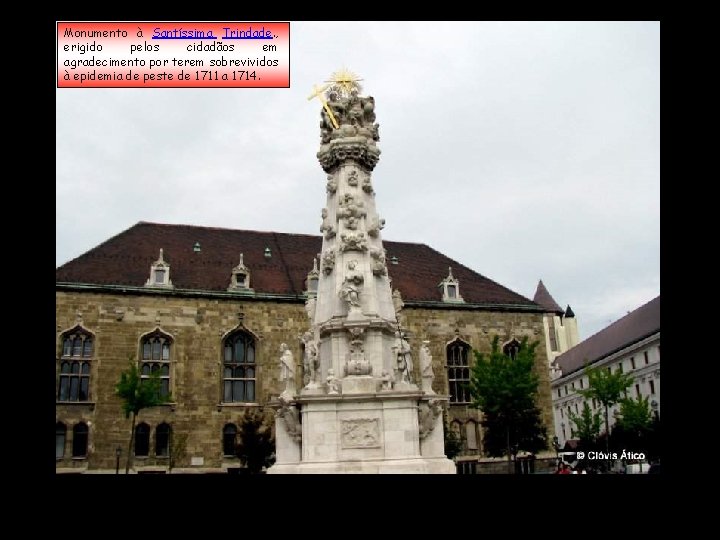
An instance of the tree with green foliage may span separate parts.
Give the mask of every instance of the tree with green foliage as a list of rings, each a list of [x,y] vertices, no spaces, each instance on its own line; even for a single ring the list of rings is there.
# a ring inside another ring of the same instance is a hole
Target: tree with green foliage
[[[606,434],[605,438],[606,444],[606,450],[609,454],[609,441],[611,432],[609,422],[609,408],[618,402],[632,384],[633,378],[628,374],[624,374],[619,367],[613,374],[609,368],[599,366],[593,367],[585,366],[585,373],[588,377],[589,384],[587,389],[581,390],[577,390],[579,394],[590,399],[595,399],[604,406],[604,413]]]
[[[239,424],[239,437],[236,446],[236,454],[243,465],[247,467],[249,474],[259,474],[263,468],[271,466],[275,460],[275,442],[270,422],[264,414],[256,410],[247,410],[243,415]]]
[[[648,440],[650,437],[650,432],[653,426],[653,416],[649,404],[649,397],[638,396],[637,399],[625,398],[620,400],[620,409],[614,431],[618,431],[618,437],[614,437],[622,448],[630,448],[634,450],[647,451]]]
[[[507,355],[500,349],[498,336],[494,336],[489,356],[474,350],[476,361],[471,374],[469,386],[473,407],[481,409],[483,413],[484,443],[485,452],[492,456],[508,455],[508,473],[513,474],[512,457],[522,450],[534,453],[547,447],[546,430],[541,420],[540,412],[536,405],[539,377],[534,371],[535,361],[535,352],[538,342],[528,343],[527,337],[523,337],[522,341],[512,355]]]
[[[580,415],[576,415],[570,412],[570,420],[576,425],[572,432],[573,437],[578,438],[583,448],[591,448],[595,446],[599,437],[602,423],[601,414],[593,411],[587,402],[584,402],[582,411]]]
[[[133,454],[133,447],[137,414],[143,409],[163,404],[171,400],[171,395],[162,396],[161,391],[161,382],[159,369],[155,371],[147,378],[141,378],[137,365],[130,356],[128,370],[121,373],[121,377],[116,386],[116,393],[122,400],[122,407],[126,419],[132,415],[131,433],[127,456],[125,473],[128,474]]]

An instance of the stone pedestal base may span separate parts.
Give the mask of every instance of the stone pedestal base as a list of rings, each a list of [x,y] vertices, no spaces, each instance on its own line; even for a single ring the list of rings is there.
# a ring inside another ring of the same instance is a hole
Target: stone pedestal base
[[[423,458],[405,459],[372,460],[360,462],[355,461],[351,462],[284,464],[276,464],[267,471],[268,474],[456,474],[455,464],[450,460],[444,457],[427,459]]]
[[[295,405],[301,410],[302,440],[297,442],[287,434],[285,420],[276,418],[277,462],[267,472],[300,474],[311,473],[371,473],[410,473],[455,474],[455,464],[444,456],[443,429],[441,415],[434,419],[434,429],[426,432],[421,441],[418,417],[418,403],[425,399],[420,391],[346,394],[344,385],[348,380],[360,388],[369,381],[376,384],[372,377],[343,378],[343,396],[298,396]]]

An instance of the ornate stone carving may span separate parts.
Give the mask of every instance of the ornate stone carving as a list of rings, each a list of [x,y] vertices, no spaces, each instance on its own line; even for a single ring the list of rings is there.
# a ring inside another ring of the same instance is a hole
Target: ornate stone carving
[[[385,220],[374,217],[371,221],[367,232],[369,236],[375,238],[379,235],[379,231],[383,229],[385,225]]]
[[[357,448],[369,448],[380,447],[380,438],[379,419],[375,418],[357,418],[359,419],[345,420],[341,420],[341,446],[346,449]]]
[[[360,287],[364,281],[364,278],[362,274],[356,270],[357,261],[353,260],[348,262],[347,267],[347,271],[342,285],[339,292],[339,296],[348,303],[350,310],[354,308],[360,308]]]
[[[399,380],[401,383],[412,384],[413,362],[412,363],[411,349],[406,339],[405,333],[400,330],[396,331],[396,345],[392,347],[392,348],[396,355],[396,370],[398,374],[395,380]]]
[[[353,186],[357,186],[358,184],[358,174],[357,170],[354,169],[349,172],[348,177],[348,185]]]
[[[314,295],[308,297],[305,303],[305,307],[308,317],[311,322],[314,320],[315,311],[317,300]]]
[[[304,376],[304,383],[307,388],[317,388],[317,374],[319,366],[319,362],[317,342],[312,331],[308,331],[303,334],[301,340],[304,345],[304,356],[303,360]]]
[[[345,374],[349,376],[355,376],[370,375],[372,372],[372,366],[367,360],[364,355],[363,338],[363,328],[351,328],[349,331],[352,337],[350,343],[350,351],[348,354],[345,370]]]
[[[337,183],[333,176],[334,175],[328,175],[327,178],[326,191],[330,194],[334,194],[337,190]]]
[[[319,161],[321,165],[326,172],[330,172],[345,161],[350,159],[354,160],[369,170],[373,170],[379,160],[380,150],[375,146],[370,146],[366,140],[359,137],[353,137],[349,139],[337,139],[333,140],[328,144],[323,145],[317,155]]]
[[[354,93],[348,96],[341,95],[337,92],[330,91],[328,95],[328,106],[331,110],[338,124],[338,129],[335,129],[326,110],[321,110],[321,138],[335,139],[339,137],[358,134],[375,141],[379,140],[379,136],[375,139],[378,125],[375,124],[376,116],[374,110],[375,106],[374,97],[362,97]]]
[[[348,229],[352,230],[356,230],[358,226],[358,222],[357,218],[351,216],[345,219],[345,227]]]
[[[404,303],[400,292],[398,289],[394,289],[392,295],[392,300],[396,315],[396,316],[400,313],[404,306]]]
[[[394,384],[394,379],[392,375],[387,370],[383,370],[382,375],[380,379],[380,391],[388,391],[392,390],[393,382]]]
[[[281,396],[284,400],[291,400],[295,393],[295,368],[293,355],[286,343],[281,343],[280,347],[281,355],[280,360],[281,368],[280,379],[286,384]]]
[[[422,390],[428,394],[435,394],[432,388],[432,384],[434,377],[432,366],[432,356],[428,346],[431,341],[425,340],[422,343],[419,354],[422,380]]]
[[[339,203],[337,214],[339,218],[343,218],[352,217],[357,218],[364,217],[368,214],[365,208],[364,202],[360,200],[356,200],[355,196],[349,193],[346,193]]]
[[[322,257],[322,267],[324,274],[328,275],[332,272],[335,265],[335,251],[333,250],[323,252]]]
[[[328,214],[328,209],[323,207],[321,214],[323,220],[320,228],[320,232],[324,234],[326,239],[330,239],[336,236],[336,231],[334,226],[327,220]]]
[[[372,271],[375,276],[381,276],[387,274],[385,253],[385,250],[381,250],[372,248],[374,249],[370,249],[370,253],[372,260],[371,265]]]
[[[350,251],[367,251],[368,247],[367,240],[363,232],[342,233],[341,236],[340,250],[343,252]]]
[[[294,441],[299,443],[302,438],[302,427],[300,421],[300,415],[297,409],[294,405],[290,405],[288,401],[282,398],[282,395],[280,398],[280,407],[275,414],[283,421],[286,432]]]
[[[442,408],[439,400],[432,399],[420,404],[418,408],[419,433],[420,439],[426,438],[434,429],[438,416],[442,413]]]
[[[374,194],[374,192],[370,176],[365,176],[363,177],[362,186],[363,191],[370,194]]]
[[[328,394],[331,395],[338,395],[340,392],[340,380],[335,376],[334,371],[331,367],[328,371],[328,374],[326,379]]]

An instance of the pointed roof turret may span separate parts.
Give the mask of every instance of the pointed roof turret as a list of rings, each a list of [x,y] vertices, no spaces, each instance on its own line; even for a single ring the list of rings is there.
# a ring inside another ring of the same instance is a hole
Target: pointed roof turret
[[[574,318],[575,316],[574,312],[573,311],[570,306],[569,304],[565,312],[565,318]]]
[[[564,311],[552,297],[543,283],[541,279],[537,286],[533,301],[549,311],[562,315]]]

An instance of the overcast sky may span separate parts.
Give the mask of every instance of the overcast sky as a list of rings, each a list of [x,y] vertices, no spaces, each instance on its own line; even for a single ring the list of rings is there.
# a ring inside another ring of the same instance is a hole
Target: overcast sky
[[[660,294],[660,123],[659,22],[291,22],[291,89],[57,89],[56,263],[58,267],[140,221],[313,234],[319,234],[320,210],[325,204],[325,175],[318,162],[320,103],[306,100],[313,87],[344,66],[363,77],[364,94],[375,96],[382,155],[373,175],[378,211],[386,220],[383,239],[424,243],[530,299],[540,278],[561,307],[573,306],[582,340]]]

